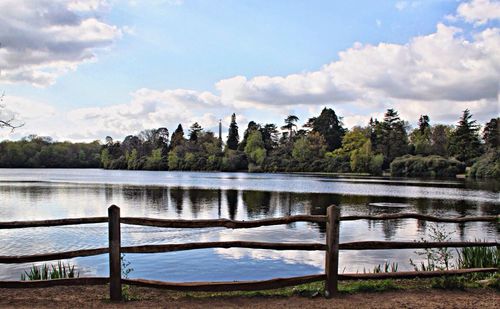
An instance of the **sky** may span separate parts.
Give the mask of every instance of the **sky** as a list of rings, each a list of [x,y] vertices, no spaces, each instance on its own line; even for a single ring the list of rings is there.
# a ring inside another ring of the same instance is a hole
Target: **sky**
[[[0,91],[5,93],[0,110],[0,119],[14,119],[25,126],[12,131],[4,129],[0,131],[0,139],[15,140],[31,134],[50,136],[57,140],[83,141],[102,140],[107,136],[120,139],[145,129],[167,127],[172,133],[180,122],[186,130],[197,121],[206,129],[216,132],[220,118],[226,132],[232,113],[236,113],[241,132],[249,121],[282,125],[286,115],[298,115],[301,125],[326,107],[333,108],[347,127],[366,125],[371,117],[382,118],[386,109],[393,108],[414,127],[421,114],[429,115],[432,123],[455,124],[466,107],[481,124],[500,114],[500,0],[341,1],[249,0],[1,0],[0,7]]]

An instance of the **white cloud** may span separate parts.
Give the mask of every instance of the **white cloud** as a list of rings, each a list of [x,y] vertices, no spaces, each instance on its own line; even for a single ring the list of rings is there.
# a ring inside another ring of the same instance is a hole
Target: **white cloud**
[[[68,118],[75,123],[87,123],[92,125],[85,127],[87,135],[96,136],[96,134],[103,134],[115,136],[123,136],[123,134],[132,134],[144,129],[154,128],[164,126],[176,127],[178,123],[189,124],[197,121],[203,126],[208,128],[216,126],[219,119],[212,113],[219,105],[219,98],[211,93],[180,89],[174,90],[159,91],[144,88],[132,93],[132,100],[127,103],[104,107],[84,108],[74,110],[68,113]]]
[[[75,70],[77,66],[83,62],[95,59],[96,55],[96,49],[110,46],[116,39],[122,35],[122,31],[116,26],[108,24],[97,17],[108,5],[107,1],[97,0],[52,1],[48,0],[33,1],[25,0],[5,0],[0,3],[0,73],[0,82],[7,83],[27,82],[36,86],[46,86],[54,83],[57,77],[70,70]]]
[[[131,100],[126,103],[100,107],[79,108],[67,111],[58,110],[51,105],[46,103],[10,96],[6,96],[4,100],[4,108],[0,110],[0,119],[14,117],[20,123],[26,123],[23,127],[16,129],[13,133],[8,130],[0,130],[1,138],[17,139],[30,134],[47,135],[57,140],[80,140],[89,141],[103,138],[108,135],[120,139],[129,134],[136,134],[142,130],[161,127],[165,126],[171,130],[176,128],[178,123],[182,123],[186,130],[188,126],[197,121],[207,130],[217,126],[220,118],[229,114],[229,110],[221,114],[218,97],[208,92],[200,92],[182,89],[161,91],[143,88],[131,94]]]
[[[1,102],[0,115],[0,119],[14,119],[12,124],[17,125],[24,124],[23,127],[16,129],[13,133],[9,130],[0,130],[0,138],[19,138],[35,132],[41,135],[43,135],[50,132],[46,131],[46,128],[51,125],[46,121],[57,114],[56,109],[51,105],[47,103],[20,97],[6,95]]]
[[[110,135],[117,138],[149,128],[167,126],[171,129],[181,122],[185,126],[197,121],[205,128],[215,128],[219,118],[226,117],[235,111],[242,120],[238,120],[241,129],[246,127],[243,119],[280,122],[285,114],[298,111],[302,115],[317,115],[323,106],[333,105],[338,114],[344,117],[344,123],[349,126],[366,124],[370,117],[379,117],[386,108],[396,108],[404,119],[415,122],[420,114],[429,114],[434,122],[454,123],[464,109],[470,108],[476,119],[482,122],[499,114],[500,73],[500,29],[492,27],[476,28],[473,32],[439,23],[434,33],[414,37],[405,44],[381,43],[374,45],[354,43],[353,47],[339,53],[337,60],[323,66],[319,70],[280,76],[237,76],[221,80],[215,84],[216,92],[199,91],[184,89],[164,90],[140,89],[134,92],[129,102],[103,107],[81,108],[57,115],[58,123],[55,116],[42,117],[34,122],[44,128],[46,133],[61,139],[95,139]],[[53,55],[54,51],[46,52],[35,43],[21,39],[14,40],[21,50],[25,46],[33,51],[27,59],[17,60],[32,63],[19,67],[12,67],[7,70],[11,75],[10,80],[30,80],[34,83],[40,84],[52,80],[62,67],[66,70],[74,68],[79,64],[83,55],[94,58],[92,50],[76,48],[74,52]],[[56,16],[35,21],[51,24],[40,28],[56,33],[63,32],[57,39],[45,40],[44,44],[59,46],[61,41],[71,41],[72,34],[78,36],[86,47],[89,42],[94,42],[92,46],[106,45],[114,39],[118,30],[94,18],[78,19],[75,27],[73,22],[52,23],[45,20],[66,18]],[[17,134],[37,132],[23,128]],[[0,49],[0,60],[5,53],[9,49]],[[41,124],[41,119],[45,119],[48,124]],[[44,62],[46,57],[52,58],[49,62]],[[95,8],[96,3],[87,7]],[[475,5],[480,2],[470,2]]]
[[[490,100],[497,97],[499,88],[497,83],[500,79],[500,29],[490,28],[476,34],[471,42],[461,35],[461,29],[438,23],[436,32],[428,35],[415,37],[407,44],[402,45],[398,44],[381,43],[377,45],[363,45],[357,44],[352,48],[339,53],[339,60],[326,65],[317,71],[281,76],[259,76],[249,79],[243,76],[239,76],[219,81],[216,86],[220,93],[222,102],[244,107],[281,105],[281,106],[354,102],[358,100],[364,100],[368,103],[373,103],[379,100],[395,99],[421,101],[454,101],[461,102],[485,99]]]
[[[79,11],[83,12],[94,11],[98,10],[102,8],[106,8],[110,6],[109,2],[105,0],[69,0],[68,3],[68,8],[73,11]]]
[[[49,116],[55,114],[56,109],[49,104],[15,96],[10,96],[6,95],[2,101],[2,108],[1,112],[2,118],[5,114],[5,118],[14,118],[18,119],[22,118],[26,121],[30,121],[39,118],[43,116]]]
[[[500,1],[494,0],[474,0],[465,3],[461,3],[457,9],[458,16],[462,18],[466,21],[470,23],[474,23],[476,25],[482,25],[486,23],[491,20],[500,20]]]

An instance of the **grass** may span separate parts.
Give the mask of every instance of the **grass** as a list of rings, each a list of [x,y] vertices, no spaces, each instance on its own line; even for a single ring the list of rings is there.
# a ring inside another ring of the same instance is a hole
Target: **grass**
[[[384,264],[380,264],[374,267],[373,272],[374,273],[382,273],[397,272],[398,270],[398,265],[400,265],[396,262],[393,262],[391,263],[387,261],[386,260]]]
[[[486,268],[493,267],[500,268],[500,248],[496,247],[466,247],[459,251],[457,249],[458,255],[458,268]]]
[[[466,287],[472,287],[467,283],[469,283],[465,276],[444,276],[442,277],[433,278],[431,282],[431,287],[434,288],[442,289],[447,290],[465,290]]]
[[[380,292],[398,290],[402,288],[397,285],[394,280],[387,279],[385,280],[369,280],[355,281],[347,283],[341,284],[339,287],[339,291],[345,293],[368,292]]]
[[[344,294],[367,293],[377,293],[393,291],[438,289],[455,290],[460,290],[472,288],[481,288],[485,286],[480,284],[473,277],[465,276],[447,276],[449,277],[405,279],[366,280],[352,281],[343,281],[339,282],[339,293]],[[206,298],[215,297],[289,297],[293,296],[310,297],[315,297],[324,296],[323,291],[324,285],[322,281],[297,286],[271,290],[255,291],[215,292],[217,293],[205,292],[177,292],[178,297]],[[487,286],[498,290],[500,285],[500,274],[489,275],[490,281]]]
[[[205,298],[212,297],[289,297],[293,296],[310,297],[315,297],[324,296],[323,290],[324,286],[324,282],[315,282],[296,286],[270,290],[256,291],[213,292],[186,292],[178,293],[179,297]],[[421,288],[422,284],[418,280],[408,283],[413,280],[388,280],[373,280],[345,281],[339,282],[339,292],[342,294],[351,294],[361,292],[381,292],[399,290],[417,286]],[[426,286],[430,288],[430,283],[427,282]],[[402,285],[402,281],[408,281]]]
[[[40,266],[33,265],[29,270],[24,272],[21,276],[21,280],[23,281],[46,280],[57,279],[74,278],[79,277],[79,272],[75,272],[75,265],[71,266],[69,263],[66,265],[59,261],[57,265],[53,265],[44,264]]]

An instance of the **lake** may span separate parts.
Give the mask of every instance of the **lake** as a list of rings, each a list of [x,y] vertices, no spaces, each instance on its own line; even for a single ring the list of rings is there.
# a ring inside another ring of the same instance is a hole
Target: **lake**
[[[383,214],[408,212],[441,216],[500,215],[500,183],[493,181],[395,179],[378,177],[340,177],[312,175],[185,172],[115,171],[95,169],[0,169],[0,221],[35,220],[98,216],[107,216],[107,209],[112,203],[121,207],[121,215],[160,218],[205,219],[228,218],[238,220],[251,220],[301,214],[325,215],[327,206],[334,204],[341,206],[341,215]],[[324,253],[320,251],[277,251],[234,248],[230,249],[209,249],[153,254],[127,254],[125,258],[133,269],[128,277],[172,281],[216,281],[255,280],[323,273]],[[235,230],[220,228],[186,229],[171,229],[122,225],[122,245],[128,245],[240,240],[274,242],[325,242],[325,225],[300,222],[286,225]],[[0,230],[0,255],[23,255],[103,247],[107,246],[107,224]],[[340,232],[341,242],[368,240],[408,241],[429,239],[434,223],[410,219],[385,221],[369,221],[365,220],[342,222]],[[414,250],[373,250],[369,251],[340,251],[339,272],[362,272],[386,261],[398,263],[400,270],[412,270],[409,259],[420,261]],[[498,223],[473,222],[460,224],[438,224],[449,234],[451,240],[476,240],[498,241],[500,227]],[[69,259],[79,270],[81,276],[108,276],[108,255]],[[33,264],[0,264],[0,280],[19,280],[20,274]]]

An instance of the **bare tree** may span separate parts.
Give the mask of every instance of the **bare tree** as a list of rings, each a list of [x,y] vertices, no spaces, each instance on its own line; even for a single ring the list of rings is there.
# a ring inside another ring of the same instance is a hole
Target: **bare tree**
[[[7,120],[1,119],[0,120],[0,128],[10,128],[12,132],[13,131],[17,128],[21,127],[25,124],[23,123],[16,124],[15,122],[15,118],[13,117]],[[2,93],[1,97],[0,95],[0,108],[4,108],[5,107],[2,103],[5,96],[5,93]]]

